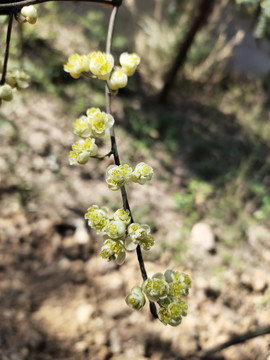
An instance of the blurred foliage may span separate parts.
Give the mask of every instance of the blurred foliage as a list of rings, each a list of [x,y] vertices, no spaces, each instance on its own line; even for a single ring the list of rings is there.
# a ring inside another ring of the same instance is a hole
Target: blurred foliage
[[[256,24],[254,32],[254,34],[257,38],[261,38],[266,35],[270,22],[270,1],[268,0],[236,0],[236,3],[240,5],[244,5],[249,12],[254,12],[257,19],[256,20]]]

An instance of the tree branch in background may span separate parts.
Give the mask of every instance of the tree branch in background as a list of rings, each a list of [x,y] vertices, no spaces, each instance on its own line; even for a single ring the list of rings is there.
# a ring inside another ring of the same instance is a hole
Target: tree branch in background
[[[167,100],[170,91],[173,85],[176,78],[177,74],[183,65],[186,59],[189,50],[194,40],[196,35],[199,30],[203,25],[209,16],[215,0],[201,0],[197,16],[195,18],[183,42],[180,46],[178,54],[171,68],[167,74],[164,84],[159,96],[161,102],[165,103]]]
[[[252,331],[249,331],[243,334],[238,335],[234,335],[227,341],[208,350],[202,351],[199,354],[200,358],[203,359],[209,359],[209,356],[212,355],[217,352],[234,345],[239,344],[256,337],[268,334],[270,334],[270,326],[268,326],[264,327],[258,328]]]

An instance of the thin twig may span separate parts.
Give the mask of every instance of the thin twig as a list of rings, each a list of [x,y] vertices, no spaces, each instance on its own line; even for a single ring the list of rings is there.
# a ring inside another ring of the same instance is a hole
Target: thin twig
[[[9,51],[11,35],[13,19],[13,12],[10,11],[9,16],[8,26],[6,40],[6,45],[4,61],[3,65],[2,76],[0,83],[0,85],[4,85],[5,83],[6,74],[7,70],[8,59],[9,55]]]
[[[42,3],[51,1],[58,2],[69,1],[73,1],[74,3],[74,0],[22,0],[20,1],[10,1],[3,3],[0,4],[0,14],[6,14],[11,10],[18,11],[24,6],[34,5]],[[107,5],[116,6],[119,4],[120,0],[79,0],[82,2],[91,2],[103,4]]]
[[[229,347],[237,344],[242,343],[250,339],[260,336],[265,335],[270,333],[270,326],[265,326],[267,327],[261,327],[256,329],[252,331],[248,331],[248,332],[242,334],[234,335],[227,341],[223,343],[213,347],[211,349],[202,351],[199,354],[200,358],[203,359],[208,359],[210,355]]]
[[[106,49],[106,53],[111,53],[111,49],[113,33],[114,29],[115,21],[119,6],[121,5],[122,0],[118,5],[113,7],[110,18],[109,23],[107,36]],[[113,154],[115,164],[119,166],[120,164],[120,159],[117,147],[114,126],[112,126],[110,130],[111,142],[111,150]],[[139,264],[141,273],[143,280],[145,280],[148,278],[143,259],[140,246],[138,245],[136,249]],[[128,200],[126,190],[124,186],[122,186],[121,191],[123,206],[125,210],[129,210],[132,224],[134,221]],[[106,112],[111,114],[111,92],[107,83],[105,87],[106,107]],[[154,318],[158,318],[155,304],[152,302],[150,302],[150,310]]]

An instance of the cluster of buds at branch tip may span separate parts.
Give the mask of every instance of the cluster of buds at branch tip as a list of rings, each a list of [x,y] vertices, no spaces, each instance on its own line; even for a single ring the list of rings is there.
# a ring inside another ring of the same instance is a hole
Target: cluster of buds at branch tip
[[[30,76],[23,70],[19,69],[11,69],[6,72],[5,77],[5,84],[1,85],[0,86],[0,100],[9,101],[13,100],[13,94],[14,90],[21,90],[27,88],[29,85],[30,80]],[[3,75],[2,72],[3,70],[1,65],[0,68],[0,77],[4,76]]]
[[[128,81],[128,77],[134,74],[140,62],[140,57],[135,53],[128,54],[130,53],[125,52],[120,55],[119,61],[122,66],[115,66],[115,62],[113,56],[104,52],[99,51],[97,52],[92,52],[87,55],[80,55],[76,53],[72,55],[68,58],[68,62],[64,66],[64,70],[70,74],[73,78],[78,79],[83,74],[89,77],[97,78],[101,80],[106,80],[109,88],[117,93],[119,89],[127,86]]]
[[[143,282],[141,288],[137,286],[133,287],[130,293],[126,297],[126,302],[133,310],[141,310],[145,303],[145,296],[152,302],[157,302],[160,308],[158,315],[159,320],[166,325],[176,326],[180,324],[183,317],[187,315],[188,306],[184,297],[188,295],[191,284],[191,280],[187,274],[172,270],[167,270],[164,274],[160,273],[157,273]]]

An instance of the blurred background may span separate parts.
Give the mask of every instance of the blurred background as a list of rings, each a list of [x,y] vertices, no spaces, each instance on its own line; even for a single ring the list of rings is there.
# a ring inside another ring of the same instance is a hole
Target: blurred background
[[[155,176],[150,185],[131,184],[127,189],[135,221],[150,224],[156,243],[151,252],[143,254],[149,275],[171,268],[188,273],[194,282],[188,299],[189,313],[178,328],[167,327],[152,318],[147,306],[139,313],[130,311],[123,300],[132,287],[142,283],[135,253],[129,253],[125,264],[120,268],[98,257],[103,238],[88,229],[83,218],[87,208],[94,204],[115,210],[121,206],[120,193],[109,191],[103,175],[113,159],[92,160],[84,166],[69,166],[68,157],[71,146],[77,139],[72,130],[73,122],[90,107],[105,109],[104,82],[82,78],[75,80],[63,71],[63,65],[72,53],[86,54],[96,50],[105,50],[106,37],[110,8],[81,2],[46,3],[38,6],[39,19],[35,26],[14,24],[12,35],[9,67],[23,67],[31,76],[31,87],[14,94],[14,101],[1,105],[0,130],[0,358],[6,360],[94,359],[98,360],[199,359],[199,350],[206,350],[227,340],[234,334],[240,334],[269,325],[270,216],[270,45],[267,24],[267,6],[256,1],[211,0],[125,0],[118,13],[112,50],[117,64],[120,53],[136,51],[142,59],[137,72],[113,100],[113,114],[116,120],[116,135],[122,163],[134,164],[144,160],[154,168]],[[243,360],[265,360],[270,358],[270,335],[264,335],[206,357],[210,359]],[[7,17],[1,16],[1,59],[4,55]],[[108,136],[99,143],[101,154],[109,152],[110,141]]]

